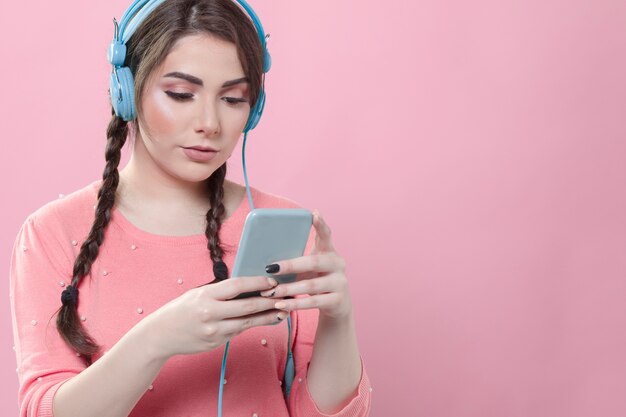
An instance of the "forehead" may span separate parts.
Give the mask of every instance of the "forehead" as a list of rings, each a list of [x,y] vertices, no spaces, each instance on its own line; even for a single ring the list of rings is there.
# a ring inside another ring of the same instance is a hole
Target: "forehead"
[[[166,57],[159,71],[159,76],[174,71],[186,72],[202,79],[206,85],[220,85],[225,81],[245,75],[237,54],[237,49],[234,43],[223,40],[207,34],[195,34],[185,36],[177,40]]]

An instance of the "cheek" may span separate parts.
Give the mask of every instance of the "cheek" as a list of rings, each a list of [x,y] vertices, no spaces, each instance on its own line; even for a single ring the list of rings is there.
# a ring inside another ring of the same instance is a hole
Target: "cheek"
[[[164,94],[159,91],[152,91],[145,94],[143,104],[144,118],[151,132],[155,135],[166,135],[176,131],[177,123],[180,124],[181,120],[181,115],[176,113],[175,103]]]

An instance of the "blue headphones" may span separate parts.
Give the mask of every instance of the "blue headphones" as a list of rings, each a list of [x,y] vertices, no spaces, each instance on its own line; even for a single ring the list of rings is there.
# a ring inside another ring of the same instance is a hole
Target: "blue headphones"
[[[110,90],[112,105],[117,115],[127,122],[136,119],[136,109],[134,99],[134,81],[130,68],[124,65],[126,54],[126,43],[140,24],[157,6],[165,0],[135,0],[122,16],[119,27],[114,18],[115,31],[113,39],[109,47],[107,57],[113,67],[110,79]],[[271,57],[267,49],[265,33],[260,21],[253,10],[245,0],[236,0],[246,10],[256,28],[263,50],[263,79],[271,67]],[[260,91],[259,99],[251,110],[248,120],[243,132],[247,132],[255,128],[261,117],[265,103],[265,94],[263,86]]]
[[[136,109],[134,99],[134,82],[132,73],[129,67],[123,66],[126,55],[126,43],[143,20],[159,5],[166,0],[134,0],[130,7],[125,11],[119,24],[113,19],[115,28],[114,36],[107,53],[108,61],[113,65],[110,81],[110,87],[111,101],[116,115],[127,121],[136,119]],[[260,21],[255,13],[245,0],[236,0],[246,11],[251,18],[260,40],[263,50],[263,85],[260,91],[259,99],[251,110],[247,123],[243,130],[244,136],[242,151],[243,170],[250,207],[254,208],[247,176],[245,158],[245,151],[248,131],[254,129],[258,123],[262,115],[265,103],[264,81],[265,75],[271,68],[271,58],[266,45],[266,36]],[[291,345],[291,317],[287,315],[288,333],[288,351],[284,377],[284,394],[288,399],[295,374],[295,369]],[[218,417],[222,416],[221,410],[226,359],[230,342],[226,342],[221,371],[218,405]]]

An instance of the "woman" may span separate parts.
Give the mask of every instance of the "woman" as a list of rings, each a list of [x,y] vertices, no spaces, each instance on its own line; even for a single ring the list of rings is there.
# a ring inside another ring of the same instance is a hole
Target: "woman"
[[[329,228],[316,211],[305,257],[278,262],[277,274],[298,273],[297,282],[278,285],[266,276],[226,280],[249,207],[245,187],[226,179],[226,164],[261,94],[265,54],[257,30],[243,10],[232,0],[169,0],[159,3],[138,26],[126,44],[125,63],[133,74],[136,118],[121,116],[115,105],[107,131],[106,166],[102,178],[29,214],[16,237],[11,266],[11,296],[21,416],[209,416],[217,409],[224,344],[232,340],[223,388],[223,409],[226,416],[367,416],[370,408],[371,387],[358,351],[344,261],[333,248]],[[301,207],[291,200],[250,187],[255,207]],[[283,390],[288,350],[292,349],[296,375],[289,393]],[[128,164],[118,173],[121,149],[129,136],[134,150]],[[262,290],[263,297],[233,300],[237,294]],[[273,326],[288,316],[293,326],[290,349],[286,325]],[[56,314],[56,329],[47,325]],[[118,91],[111,91],[113,102]]]

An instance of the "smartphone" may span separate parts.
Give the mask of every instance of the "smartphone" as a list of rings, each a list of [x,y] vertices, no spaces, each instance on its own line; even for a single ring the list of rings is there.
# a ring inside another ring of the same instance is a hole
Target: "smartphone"
[[[303,256],[313,222],[312,212],[306,209],[298,208],[260,208],[253,210],[247,215],[236,256],[231,277],[235,278],[249,276],[266,276],[275,278],[279,284],[292,282],[296,281],[296,274],[273,275],[266,272],[264,267],[274,262]],[[260,296],[260,291],[240,293],[235,299],[245,298],[253,296]]]

